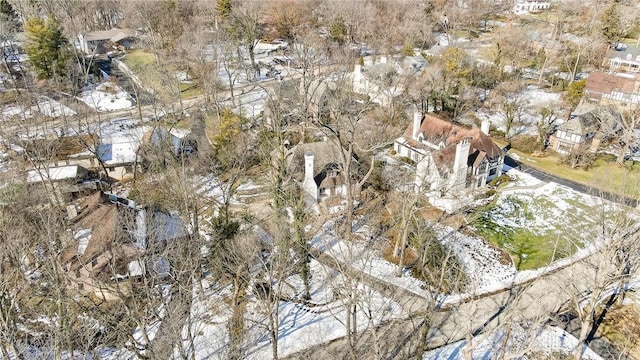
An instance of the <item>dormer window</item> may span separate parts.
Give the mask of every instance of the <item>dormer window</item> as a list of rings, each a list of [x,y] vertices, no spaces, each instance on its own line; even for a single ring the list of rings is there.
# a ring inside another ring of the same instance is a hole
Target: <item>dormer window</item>
[[[418,141],[421,143],[422,143],[424,139],[421,133],[418,137]]]
[[[627,54],[626,56],[626,60],[631,60],[632,59],[632,55],[631,54]]]
[[[640,61],[640,55],[637,55],[636,57],[636,61]]]

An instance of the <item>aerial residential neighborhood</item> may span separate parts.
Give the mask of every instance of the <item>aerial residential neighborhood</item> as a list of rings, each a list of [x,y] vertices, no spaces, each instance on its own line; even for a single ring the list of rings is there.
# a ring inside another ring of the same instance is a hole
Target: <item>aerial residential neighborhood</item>
[[[0,0],[0,359],[445,359],[640,359],[640,77],[640,3],[632,0],[344,0],[95,0]]]

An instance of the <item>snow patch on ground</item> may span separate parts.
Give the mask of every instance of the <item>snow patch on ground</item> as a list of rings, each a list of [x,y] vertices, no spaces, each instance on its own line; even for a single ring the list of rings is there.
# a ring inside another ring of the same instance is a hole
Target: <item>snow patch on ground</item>
[[[341,274],[312,259],[310,265],[312,276],[310,286],[311,299],[308,306],[301,302],[281,301],[278,308],[279,322],[278,353],[283,357],[312,346],[324,343],[346,335],[345,326],[342,322],[346,315],[341,291],[345,288],[347,279]],[[205,293],[203,297],[198,296],[198,290],[194,288],[194,295],[191,312],[192,323],[183,329],[183,337],[190,333],[194,336],[193,347],[187,339],[183,345],[189,354],[193,350],[196,359],[226,359],[229,342],[227,323],[232,314],[231,308],[227,305],[232,294],[231,286],[216,289],[216,285],[206,280],[202,282]],[[250,286],[247,292],[248,300],[245,316],[245,322],[254,325],[248,326],[245,359],[271,359],[271,345],[266,326],[268,318],[265,312],[269,311],[255,294]],[[360,330],[377,325],[382,321],[408,315],[401,313],[399,305],[366,286],[359,286],[357,290],[358,326]],[[288,297],[296,298],[303,288],[302,280],[297,274],[285,279],[285,292]]]
[[[559,328],[550,326],[542,327],[525,328],[520,324],[516,323],[511,326],[511,332],[507,341],[505,352],[516,354],[523,351],[527,354],[539,352],[548,355],[556,353],[571,354],[577,346],[578,341],[574,336]],[[495,359],[502,350],[506,331],[502,328],[489,334],[474,338],[469,346],[465,340],[459,341],[428,352],[421,358],[425,360],[463,360],[465,352],[470,352],[473,360],[488,360]],[[602,358],[590,349],[586,348],[583,355],[584,360],[602,360]],[[528,345],[533,343],[532,347],[527,349]]]
[[[436,232],[440,243],[451,249],[463,266],[468,280],[468,291],[475,293],[495,290],[501,288],[505,282],[513,280],[516,273],[515,267],[512,263],[504,264],[500,261],[501,255],[499,250],[489,245],[479,238],[465,235],[449,227],[436,227]]]
[[[78,99],[97,111],[101,112],[116,111],[130,108],[133,106],[133,102],[129,94],[115,84],[110,82],[106,82],[93,86],[91,84],[85,87]]]
[[[537,135],[538,131],[535,125],[541,118],[539,114],[541,108],[546,107],[555,110],[555,115],[561,118],[564,114],[562,110],[559,106],[561,102],[561,94],[546,91],[535,86],[528,86],[525,90],[518,94],[520,98],[521,106],[522,111],[516,121],[512,126],[511,133],[513,135],[518,134]],[[493,111],[485,108],[481,108],[475,111],[475,116],[481,121],[486,119],[500,131],[506,131],[505,120],[499,112]]]
[[[0,117],[4,120],[9,120],[16,117],[22,120],[24,120],[32,118],[38,114],[40,114],[46,117],[55,118],[63,116],[71,116],[76,115],[76,112],[68,107],[54,100],[44,96],[40,96],[37,100],[36,104],[31,106],[19,105],[11,105],[3,107]]]

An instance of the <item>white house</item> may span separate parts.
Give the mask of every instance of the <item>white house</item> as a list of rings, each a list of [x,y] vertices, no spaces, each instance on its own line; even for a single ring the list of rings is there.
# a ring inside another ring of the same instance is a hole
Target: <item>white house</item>
[[[407,128],[403,135],[395,140],[394,149],[398,155],[412,160],[416,165],[416,173],[415,184],[418,191],[425,191],[430,202],[434,205],[450,212],[464,205],[473,199],[472,195],[473,191],[481,187],[489,181],[501,175],[504,162],[504,152],[488,136],[489,124],[486,120],[482,125],[482,129],[477,128],[469,129],[464,128],[430,114],[423,116],[416,112],[413,117],[413,121]]]
[[[618,44],[618,45],[607,50],[602,65],[612,71],[619,71],[635,73],[640,72],[640,48],[636,46],[624,44]]]
[[[535,0],[518,0],[514,6],[513,12],[517,14],[522,14],[532,12],[536,12],[544,10],[547,10],[551,8],[551,1]]]
[[[402,71],[399,64],[393,63],[394,64],[387,63],[387,56],[382,56],[378,64],[364,67],[359,64],[355,64],[354,71],[351,75],[353,90],[356,93],[369,96],[371,101],[382,106],[386,106],[392,103],[393,99],[397,96],[401,95],[404,89],[401,83],[397,81],[399,75]]]
[[[340,205],[346,197],[347,191],[347,186],[344,178],[341,151],[338,145],[330,141],[323,141],[311,143],[303,143],[296,145],[285,153],[288,171],[300,184],[305,193],[305,197],[308,205],[322,203],[327,206],[331,206]],[[357,166],[357,162],[353,160],[353,166]]]

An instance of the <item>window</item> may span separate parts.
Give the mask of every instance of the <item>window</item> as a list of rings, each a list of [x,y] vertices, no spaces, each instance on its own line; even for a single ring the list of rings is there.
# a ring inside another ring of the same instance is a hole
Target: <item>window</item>
[[[494,176],[497,174],[497,168],[493,168],[491,169],[490,169],[489,173],[489,177]]]
[[[567,154],[571,152],[571,145],[563,142],[559,142],[557,148],[557,152],[563,154]]]
[[[479,168],[478,173],[479,174],[486,172],[488,167],[488,163],[485,161],[484,161],[480,164]]]

